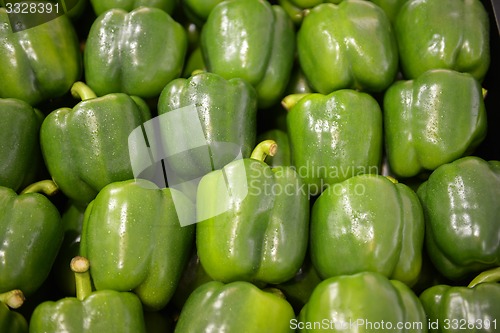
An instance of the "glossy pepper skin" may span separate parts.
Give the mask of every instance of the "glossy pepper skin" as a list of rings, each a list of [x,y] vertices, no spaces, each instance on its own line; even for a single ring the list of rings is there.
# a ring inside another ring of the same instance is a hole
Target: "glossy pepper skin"
[[[90,0],[90,2],[97,16],[98,16],[107,11],[113,9],[122,9],[128,12],[132,11],[137,8],[144,6],[161,9],[162,10],[169,14],[172,14],[177,5],[180,0]]]
[[[430,332],[450,333],[453,332],[497,332],[499,327],[500,307],[498,300],[500,299],[500,270],[497,268],[479,274],[467,287],[463,286],[436,285],[427,289],[419,296],[428,318],[429,322]]]
[[[295,35],[293,23],[280,6],[271,6],[267,1],[257,0],[237,0],[222,2],[213,9],[202,30],[200,44],[208,71],[218,74],[227,79],[237,77],[245,79],[257,89],[259,108],[266,108],[278,102],[286,88],[292,69],[295,47]]]
[[[290,322],[295,316],[291,305],[277,292],[261,290],[251,283],[240,281],[230,283],[225,285],[217,281],[211,281],[197,288],[189,297],[181,312],[175,331],[179,333],[202,332],[241,332],[248,333],[273,332],[277,333],[294,331],[290,328]]]
[[[480,1],[452,0],[437,1],[427,0],[409,0],[400,10],[395,23],[395,29],[399,50],[402,72],[407,79],[412,79],[431,69],[449,69],[472,74],[479,82],[483,79],[489,67],[490,62],[489,39],[489,21],[488,14]]]
[[[17,333],[28,333],[28,324],[26,320],[23,315],[19,313],[12,310],[18,308],[22,305],[24,301],[24,297],[23,293],[19,290],[14,290],[4,293],[0,293],[0,332]]]
[[[148,181],[139,179],[113,183],[102,189],[94,201],[90,203],[85,212],[79,253],[92,263],[90,269],[96,290],[134,291],[146,308],[156,310],[163,308],[172,296],[188,259],[194,238],[194,225],[182,227],[179,222],[179,214],[185,214],[194,222],[194,206],[182,193],[166,188],[160,189],[154,184]]]
[[[32,105],[36,105],[49,99],[61,96],[68,92],[74,82],[79,79],[82,71],[82,64],[78,39],[74,28],[70,20],[64,15],[43,24],[27,29],[15,32],[12,31],[5,8],[0,8],[0,78],[0,98],[14,98],[22,100]]]
[[[88,35],[84,52],[84,63],[86,83],[100,96],[107,94],[120,92],[145,98],[157,97],[165,85],[181,75],[187,48],[187,34],[183,27],[175,21],[165,12],[157,8],[141,7],[130,12],[120,9],[109,10],[100,16],[93,22]]]
[[[456,280],[464,278],[471,274],[500,265],[500,161],[494,161],[487,162],[480,158],[471,156],[462,158],[438,168],[432,173],[427,181],[420,186],[417,192],[423,206],[426,222],[426,247],[430,258],[439,272],[449,279]]]
[[[417,296],[404,284],[397,280],[390,280],[380,274],[372,272],[364,272],[356,274],[332,277],[321,282],[314,290],[309,301],[301,311],[297,321],[292,322],[292,328],[298,328],[298,332],[323,332],[328,329],[332,332],[350,331],[355,332],[374,332],[379,330],[387,332],[427,332],[427,322],[423,307]],[[398,323],[411,323],[412,328],[407,330],[398,328]],[[327,321],[325,326],[320,329],[311,327],[314,322],[323,323]],[[379,325],[377,329],[373,329],[374,325]]]
[[[487,126],[487,120],[481,85],[471,75],[448,70],[431,70],[413,80],[396,82],[387,91],[384,96],[384,112],[385,142],[388,159],[391,170],[400,177],[409,177],[414,176],[426,170],[433,170],[443,164],[451,162],[472,152],[475,147],[485,138]]]
[[[310,243],[312,261],[319,274],[324,278],[340,275],[354,274],[364,271],[372,271],[377,272],[389,278],[403,282],[411,287],[418,279],[421,267],[425,225],[422,207],[416,194],[404,184],[396,183],[383,176],[375,175],[360,175],[348,179],[343,182],[329,187],[319,197],[312,208]]]
[[[128,292],[120,292],[113,290],[92,291],[89,272],[89,263],[86,258],[76,257],[71,262],[71,267],[75,275],[77,297],[67,297],[55,302],[47,301],[39,304],[35,309],[31,317],[29,325],[29,333],[63,332],[74,333],[114,332],[133,333],[146,333],[142,304],[135,294]]]
[[[396,41],[390,21],[382,9],[369,1],[351,0],[344,0],[339,5],[331,4],[321,4],[310,10],[309,14],[305,17],[297,34],[297,46],[299,63],[312,88],[317,92],[327,94],[339,89],[348,88],[372,92],[380,92],[384,90],[393,82],[398,70],[398,55]]]
[[[274,141],[270,140],[259,144],[250,158],[233,161],[220,170],[213,171],[202,178],[199,185],[197,195],[197,215],[196,242],[199,257],[203,267],[209,276],[218,281],[229,282],[240,280],[258,283],[280,283],[291,279],[300,268],[306,254],[309,219],[309,204],[308,195],[297,173],[290,167],[269,167],[263,160],[260,149],[271,155],[275,147]]]
[[[181,78],[174,80],[165,86],[158,101],[158,115],[173,116],[171,112],[190,105],[195,105],[197,114],[194,119],[186,118],[184,122],[175,124],[175,128],[164,128],[163,131],[172,131],[185,134],[181,138],[183,146],[194,147],[199,146],[200,135],[204,149],[191,149],[184,158],[177,157],[169,159],[172,170],[181,177],[187,179],[192,179],[200,177],[213,170],[219,169],[236,158],[239,154],[244,158],[249,157],[256,139],[257,96],[254,88],[244,80],[237,78],[226,80],[222,76],[212,73],[202,72],[185,79]],[[167,149],[175,150],[174,144],[179,146],[182,144],[166,138],[164,144]],[[201,133],[195,133],[199,129]]]
[[[2,167],[0,171],[0,186],[5,186],[17,191],[35,181],[37,174],[42,167],[43,162],[39,142],[39,132],[44,116],[40,111],[34,108],[27,103],[21,100],[9,98],[10,99],[0,99],[0,116],[2,120],[0,123],[0,157],[2,161]]]
[[[16,289],[20,289],[27,297],[38,289],[48,276],[61,244],[64,230],[59,212],[52,202],[44,195],[37,192],[43,192],[50,195],[56,192],[57,188],[52,181],[43,181],[26,188],[20,196],[10,188],[0,187],[0,252],[2,256],[0,262],[0,293]]]
[[[53,111],[45,118],[40,131],[40,142],[45,162],[50,174],[65,195],[82,205],[88,204],[104,186],[115,181],[129,180],[134,177],[129,156],[128,143],[128,136],[136,128],[151,117],[149,110],[143,101],[122,93],[110,94],[100,97],[96,97],[91,90],[79,81],[72,87],[72,92],[83,100],[72,109],[64,108]]]
[[[282,101],[288,109],[287,122],[291,150],[292,162],[297,171],[307,185],[310,193],[314,195],[319,194],[325,186],[335,184],[358,174],[369,173],[378,173],[382,157],[382,114],[379,106],[375,99],[368,94],[346,89],[333,92],[329,95],[315,94],[307,94],[294,104],[292,98]]]

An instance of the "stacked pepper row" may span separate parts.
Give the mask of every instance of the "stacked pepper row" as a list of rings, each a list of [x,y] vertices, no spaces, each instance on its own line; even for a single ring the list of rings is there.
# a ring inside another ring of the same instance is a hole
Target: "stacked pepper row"
[[[120,332],[229,332],[348,331],[453,332],[459,330],[494,332],[500,324],[500,270],[500,154],[494,152],[490,162],[474,154],[490,133],[485,101],[492,92],[481,87],[490,68],[490,24],[487,10],[479,0],[338,0],[334,1],[280,0],[89,1],[59,1],[60,8],[41,1],[3,1],[0,10],[0,157],[0,332],[94,332],[101,330]]]

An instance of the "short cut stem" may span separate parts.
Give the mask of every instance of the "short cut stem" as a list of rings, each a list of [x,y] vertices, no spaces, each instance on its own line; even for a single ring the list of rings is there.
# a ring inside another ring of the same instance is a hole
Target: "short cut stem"
[[[94,98],[98,97],[97,96],[93,90],[87,85],[80,81],[76,81],[71,88],[71,93],[74,98],[80,99],[83,101]]]
[[[276,154],[278,147],[277,143],[273,140],[265,140],[261,142],[260,142],[254,149],[251,154],[251,158],[257,160],[264,162],[266,157],[269,156],[273,156]]]
[[[21,194],[32,193],[42,193],[48,196],[52,196],[58,193],[59,189],[57,185],[54,181],[50,180],[43,180],[32,184],[28,186],[23,190],[22,190]]]
[[[17,289],[15,290],[10,291],[0,294],[0,302],[4,303],[9,307],[13,309],[17,309],[18,308],[23,304],[25,299],[24,295],[21,290]]]
[[[76,296],[78,300],[83,300],[87,297],[92,293],[92,289],[90,275],[89,270],[90,264],[87,258],[80,256],[75,256],[71,261],[70,266],[75,275],[76,291]]]

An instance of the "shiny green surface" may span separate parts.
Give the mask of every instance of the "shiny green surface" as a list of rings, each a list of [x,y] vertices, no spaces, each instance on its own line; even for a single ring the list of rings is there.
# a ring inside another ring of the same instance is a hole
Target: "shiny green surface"
[[[438,285],[427,289],[419,296],[428,317],[429,322],[430,332],[439,332],[446,333],[466,331],[469,332],[498,332],[498,319],[500,316],[500,306],[498,302],[500,298],[500,269],[496,268],[481,273],[470,283],[468,287],[461,286]]]
[[[2,162],[2,167],[0,171],[0,186],[8,187],[17,191],[28,185],[34,181],[43,163],[39,143],[39,132],[43,119],[44,115],[39,111],[22,100],[10,99],[0,99],[0,112],[2,120],[0,123],[0,158]]]
[[[20,314],[9,309],[6,304],[0,302],[0,332],[17,333],[28,333],[28,324],[25,318]]]
[[[42,284],[48,276],[62,242],[64,230],[59,212],[47,197],[39,193],[28,193],[17,195],[11,188],[0,187],[0,293],[16,289],[20,289],[27,297],[34,293]]]
[[[82,63],[78,39],[74,28],[70,20],[64,15],[41,25],[13,33],[6,10],[3,6],[0,10],[0,78],[0,98],[14,98],[22,100],[32,105],[36,105],[49,99],[61,96],[68,92],[72,84],[79,79],[82,71]]]
[[[297,34],[297,46],[299,63],[312,88],[319,93],[326,94],[339,89],[348,88],[373,92],[380,92],[387,88],[393,81],[398,69],[398,56],[397,47],[391,24],[384,12],[381,8],[368,1],[352,0],[345,0],[338,5],[332,4],[322,4],[311,9],[304,19]]]
[[[272,169],[263,162],[251,158],[231,162],[222,169],[209,173],[201,179],[197,194],[197,216],[200,221],[197,225],[196,243],[199,257],[206,272],[215,280],[227,282],[241,280],[259,283],[280,283],[291,279],[299,269],[305,257],[307,245],[309,217],[309,205],[308,194],[296,172],[290,167],[277,167]]]
[[[298,320],[301,322],[295,325],[299,328],[298,332],[340,332],[344,331],[357,332],[375,332],[379,331],[390,332],[427,332],[426,317],[421,303],[416,295],[404,284],[396,280],[390,280],[377,273],[369,272],[355,274],[332,277],[321,282],[314,290],[309,301],[301,311]],[[406,330],[398,327],[399,323],[412,323],[413,330]],[[315,322],[327,325],[320,327],[311,327]]]
[[[402,71],[406,78],[411,79],[416,78],[426,71],[432,69],[451,69],[461,72],[468,72],[477,79],[482,81],[490,65],[489,24],[488,14],[479,0],[444,0],[440,1],[426,0],[410,0],[401,8],[395,23],[395,31],[399,49]]]
[[[169,159],[171,170],[177,175],[189,180],[201,177],[212,170],[219,169],[239,156],[243,158],[248,158],[255,144],[257,113],[257,97],[254,88],[244,80],[237,78],[227,80],[214,73],[203,72],[194,75],[187,79],[177,79],[166,85],[161,94],[158,103],[158,115],[172,115],[171,111],[192,105],[196,107],[197,117],[191,118],[186,116],[176,123],[174,128],[163,128],[162,131],[175,131],[183,134],[182,142],[171,143],[165,138],[164,147],[175,149],[174,145],[184,146],[192,149],[188,150],[174,158]],[[193,149],[199,145],[200,135],[206,149]],[[203,133],[198,133],[194,131],[199,130]]]
[[[246,80],[256,88],[259,100],[259,107],[266,108],[278,102],[287,85],[292,70],[295,46],[295,35],[293,23],[280,6],[271,6],[267,1],[255,0],[236,0],[224,2],[215,7],[204,26],[201,36],[201,45],[204,58],[207,69],[222,76],[227,79],[238,77]]]
[[[150,182],[143,180],[130,180],[122,182],[116,182],[103,188],[94,201],[90,203],[85,212],[80,248],[80,253],[91,262],[90,272],[96,289],[103,290],[132,291],[137,294],[145,307],[149,309],[158,310],[164,307],[173,295],[188,259],[194,236],[194,225],[180,227],[179,214],[186,214],[194,224],[194,206],[182,193],[168,188],[160,189]]]
[[[397,175],[403,177],[414,176],[426,170],[433,170],[442,164],[451,162],[465,155],[470,154],[486,135],[486,113],[481,86],[471,75],[448,70],[433,70],[425,73],[414,80],[396,82],[387,91],[384,97],[384,114],[385,142],[388,159],[391,170]]]
[[[104,186],[112,182],[130,179],[134,177],[129,156],[128,137],[134,129],[150,118],[149,110],[142,107],[144,102],[134,99],[124,93],[117,93],[95,98],[86,99],[76,105],[73,109],[63,108],[53,111],[45,118],[40,131],[40,142],[45,162],[52,177],[66,196],[83,205],[88,204]]]
[[[288,131],[292,155],[292,162],[297,171],[307,185],[310,194],[319,194],[324,187],[344,180],[355,175],[365,173],[378,173],[381,161],[382,147],[382,114],[379,106],[374,98],[367,94],[351,90],[339,90],[328,95],[310,94],[301,99],[292,107],[287,116]]]
[[[440,167],[433,172],[427,181],[421,185],[417,192],[423,206],[426,220],[426,245],[429,256],[437,269],[447,278],[457,280],[491,267],[500,266],[500,226],[499,222],[500,210],[500,162],[496,161],[487,162],[477,157],[465,157]]]
[[[294,331],[290,328],[290,322],[295,316],[292,308],[288,302],[281,297],[270,292],[263,291],[248,282],[234,282],[225,285],[221,282],[213,281],[205,284],[196,289],[189,297],[180,315],[175,331],[179,333],[204,332],[234,332],[251,333],[270,332],[277,333]]]
[[[322,193],[313,205],[311,220],[310,248],[312,261],[321,278],[359,273],[365,271],[377,272],[391,279],[395,279],[411,286],[417,281],[422,263],[422,250],[424,242],[424,218],[422,208],[416,194],[404,184],[399,183],[395,184],[385,177],[377,175],[360,175],[331,186]]]
[[[163,11],[157,8],[142,7],[129,12],[119,9],[110,10],[98,17],[93,23],[88,35],[84,52],[85,77],[88,85],[100,96],[110,93],[120,92],[145,98],[157,97],[165,85],[181,75],[187,48],[187,34],[183,27]]]
[[[56,302],[50,301],[44,302],[37,306],[30,320],[29,329],[29,333],[56,332],[81,333],[108,332],[139,333],[146,333],[141,303],[137,297],[131,293],[122,293],[111,290],[96,291],[82,301],[72,297],[65,298]]]

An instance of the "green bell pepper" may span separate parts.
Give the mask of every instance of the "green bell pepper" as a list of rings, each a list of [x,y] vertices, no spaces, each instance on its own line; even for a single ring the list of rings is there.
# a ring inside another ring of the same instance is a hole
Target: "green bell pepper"
[[[75,333],[114,332],[146,333],[142,306],[140,301],[134,293],[105,290],[92,292],[89,271],[89,261],[82,257],[75,257],[71,262],[71,268],[75,274],[77,297],[66,297],[56,302],[50,301],[43,302],[36,307],[30,319],[30,333],[60,332]]]
[[[420,295],[420,299],[427,315],[429,323],[430,332],[497,332],[500,325],[500,304],[498,301],[500,298],[500,268],[496,268],[479,274],[467,287],[443,285],[434,286],[426,290]]]
[[[312,261],[319,274],[324,278],[340,275],[354,274],[364,271],[372,271],[377,272],[389,278],[403,282],[411,287],[417,280],[421,269],[425,222],[421,205],[415,192],[405,185],[378,175],[360,175],[348,179],[341,183],[330,186],[319,197],[314,204],[311,217],[310,244]]]
[[[427,332],[427,323],[425,313],[421,303],[416,295],[404,284],[397,280],[389,280],[380,274],[372,272],[364,272],[353,275],[347,275],[332,277],[321,282],[314,290],[309,301],[304,307],[300,313],[298,320],[292,322],[292,328],[297,328],[299,332],[379,332]]]
[[[82,64],[78,38],[71,21],[64,14],[48,22],[31,28],[13,32],[5,7],[0,7],[0,78],[0,98],[14,98],[22,100],[32,105],[36,105],[52,98],[59,97],[68,92],[74,81],[80,78],[82,70]]]
[[[426,223],[426,245],[429,256],[437,269],[446,277],[453,280],[458,280],[486,269],[500,265],[500,161],[486,162],[480,158],[471,156],[462,158],[448,164],[443,165],[434,171],[426,182],[421,185],[417,192],[423,206]]]
[[[204,332],[235,332],[250,333],[271,332],[275,333],[288,332],[293,332],[289,323],[295,316],[291,306],[278,290],[262,291],[251,283],[240,281],[233,282],[226,285],[220,282],[213,281],[200,286],[191,294],[181,312],[175,332],[179,333]]]
[[[278,102],[286,88],[292,69],[295,50],[295,33],[293,23],[281,7],[259,0],[236,0],[222,2],[213,9],[202,30],[200,44],[208,71],[216,73],[227,79],[238,77],[246,80],[257,89],[259,108],[267,108]]]
[[[489,67],[490,62],[489,29],[489,20],[488,15],[480,0],[463,1],[449,0],[436,1],[426,0],[409,0],[400,10],[395,23],[395,33],[398,43],[402,73],[408,79],[414,79],[430,69],[449,69],[472,74],[479,82],[483,79]]]
[[[90,0],[90,2],[96,15],[98,16],[109,10],[114,9],[122,9],[128,12],[143,6],[161,9],[162,10],[169,14],[173,13],[178,4],[179,0]]]
[[[181,75],[187,48],[187,34],[183,27],[175,21],[165,12],[157,8],[142,7],[129,12],[119,9],[110,10],[100,16],[93,22],[88,35],[84,52],[84,66],[86,83],[100,96],[107,94],[120,92],[145,98],[157,97],[165,85]]]
[[[128,180],[134,177],[132,170],[128,147],[128,137],[131,132],[151,117],[145,102],[122,93],[110,94],[98,98],[83,82],[76,82],[71,89],[73,96],[83,98],[73,109],[63,108],[53,111],[45,118],[40,131],[40,142],[44,159],[50,174],[65,195],[82,205],[88,204],[104,186],[115,181]]]
[[[404,177],[414,176],[426,170],[433,170],[443,164],[451,162],[471,152],[485,138],[487,127],[487,120],[481,86],[471,75],[450,70],[431,70],[413,80],[396,82],[387,90],[384,99],[384,118],[386,150],[390,167],[397,176]]]
[[[49,195],[55,194],[57,188],[52,181],[42,181],[27,187],[19,196],[11,188],[0,187],[0,294],[11,290],[20,289],[27,297],[35,292],[42,284],[48,276],[61,244],[63,237],[63,229],[59,212],[49,199],[39,192]]]
[[[390,21],[382,9],[369,1],[353,0],[345,0],[338,5],[327,3],[314,7],[304,19],[297,35],[297,46],[299,62],[310,84],[314,90],[323,94],[327,94],[339,89],[348,88],[372,92],[380,92],[386,89],[395,79],[398,69],[398,55],[396,41]]]
[[[320,94],[292,95],[285,98],[283,103],[289,111],[287,116],[288,132],[292,155],[292,162],[301,177],[308,186],[309,193],[314,195],[319,194],[324,187],[344,180],[358,174],[371,173],[378,174],[382,158],[382,113],[376,100],[370,95],[352,90],[339,90],[325,96]]]
[[[256,132],[257,100],[255,89],[244,80],[237,78],[227,80],[214,73],[201,72],[186,79],[181,78],[174,80],[165,86],[158,101],[158,114],[173,117],[179,112],[185,111],[183,120],[172,124],[173,128],[162,127],[163,135],[169,132],[176,133],[177,140],[166,136],[163,143],[167,151],[175,151],[177,147],[187,147],[192,149],[168,159],[171,170],[179,177],[188,180],[200,177],[215,169],[219,169],[233,160],[239,155],[244,158],[249,157],[255,143]],[[177,111],[182,108],[192,105],[197,108],[193,119],[189,118],[188,110]]]
[[[207,274],[215,280],[229,282],[240,280],[258,283],[280,283],[292,279],[301,266],[306,254],[309,222],[309,198],[297,173],[290,167],[270,167],[263,161],[266,155],[274,155],[276,148],[275,141],[269,140],[258,144],[250,158],[233,161],[220,170],[213,171],[202,178],[198,186],[197,199],[197,214],[196,243],[200,260]]]
[[[0,171],[0,186],[9,187],[16,191],[34,182],[37,175],[43,166],[43,162],[39,142],[39,132],[44,116],[40,111],[32,107],[27,103],[23,101],[15,99],[0,99],[0,112],[2,120],[0,124],[0,154],[2,161],[2,167]]]
[[[182,227],[179,222],[181,215],[194,223],[194,206],[182,193],[168,188],[160,189],[151,182],[139,179],[113,183],[103,188],[86,209],[83,224],[80,247],[80,254],[88,259],[93,264],[90,268],[95,288],[101,290],[132,291],[137,294],[145,308],[156,310],[163,308],[173,295],[189,256],[194,237],[194,225]]]
[[[28,333],[28,324],[24,316],[17,312],[9,310],[10,308],[15,309],[22,305],[24,301],[24,297],[23,293],[19,290],[14,290],[9,292],[0,294],[0,332],[17,333]]]

